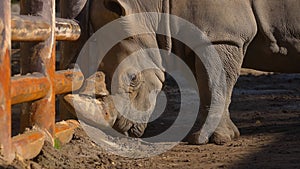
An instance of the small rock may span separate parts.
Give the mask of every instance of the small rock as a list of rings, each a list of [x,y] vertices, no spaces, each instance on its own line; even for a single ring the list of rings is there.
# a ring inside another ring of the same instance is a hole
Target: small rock
[[[255,124],[257,125],[261,125],[262,124],[260,120],[256,120]]]

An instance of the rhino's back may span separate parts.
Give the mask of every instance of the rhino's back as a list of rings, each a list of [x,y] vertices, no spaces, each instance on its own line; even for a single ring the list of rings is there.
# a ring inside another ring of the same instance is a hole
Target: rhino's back
[[[243,66],[260,70],[284,72],[300,72],[300,58],[299,54],[300,48],[300,17],[299,13],[300,5],[300,0],[212,0],[171,0],[171,8],[170,12],[191,22],[200,28],[209,38],[215,44],[223,44],[234,45],[244,49],[249,45],[244,62]]]
[[[255,38],[249,47],[247,54],[244,61],[244,67],[254,68],[267,71],[290,72],[300,72],[300,15],[299,11],[300,7],[300,0],[253,0],[253,9],[258,27],[258,32]]]
[[[224,42],[228,41],[232,44],[238,45],[242,45],[243,41],[252,39],[256,31],[255,19],[252,10],[250,1],[246,0],[240,1],[242,0],[171,0],[171,8],[170,13],[176,15],[187,20],[197,26],[201,31],[207,35],[210,40],[214,43],[219,41]]]

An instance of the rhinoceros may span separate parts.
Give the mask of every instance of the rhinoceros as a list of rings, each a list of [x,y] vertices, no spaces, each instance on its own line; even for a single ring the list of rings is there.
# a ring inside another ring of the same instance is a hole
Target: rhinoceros
[[[144,12],[155,12],[172,14],[184,19],[194,24],[206,35],[217,52],[222,62],[226,75],[227,91],[225,101],[225,108],[221,120],[213,134],[203,142],[200,138],[200,129],[190,134],[188,141],[193,144],[200,144],[207,143],[209,140],[217,144],[222,144],[230,141],[240,135],[239,130],[232,121],[228,110],[231,100],[231,94],[234,86],[239,76],[242,67],[266,71],[294,73],[300,72],[300,13],[299,15],[300,4],[300,0],[185,0],[88,0],[71,0],[69,1],[61,1],[62,15],[68,18],[77,19],[82,29],[82,37],[76,42],[66,42],[63,47],[63,52],[61,64],[61,68],[66,68],[76,61],[76,58],[80,50],[91,34],[113,20],[132,14]],[[154,34],[136,36],[126,39],[117,44],[107,55],[112,59],[104,60],[104,65],[109,65],[98,68],[107,75],[108,82],[112,77],[113,71],[123,58],[140,49],[151,48],[166,48],[183,59],[195,73],[198,83],[200,93],[201,107],[199,112],[200,116],[205,115],[210,108],[211,100],[211,87],[207,82],[207,74],[200,63],[197,60],[194,51],[179,41],[165,37],[160,37]],[[132,97],[132,101],[142,108],[149,107],[155,100],[149,100],[149,92],[162,88],[165,79],[163,67],[159,70],[150,70],[137,75],[131,73],[132,80],[138,82],[139,79],[145,79],[144,83],[132,91],[132,95],[138,94],[140,97]],[[142,136],[147,124],[135,124],[121,117],[114,115],[114,126],[117,130],[128,134],[131,136],[138,137]],[[160,56],[157,56],[156,64],[160,67]],[[142,23],[127,23],[133,25]]]

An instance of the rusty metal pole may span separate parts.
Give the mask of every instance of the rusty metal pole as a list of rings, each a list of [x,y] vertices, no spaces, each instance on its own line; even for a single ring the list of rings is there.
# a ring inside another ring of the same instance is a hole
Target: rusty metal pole
[[[21,42],[29,41],[33,42],[34,41],[43,41],[45,40],[50,36],[51,32],[51,26],[42,18],[44,17],[32,16],[16,15],[12,15],[11,22],[11,29],[12,35],[11,39],[14,41],[23,41]],[[56,40],[77,40],[80,36],[81,32],[80,27],[75,21],[60,18],[56,18],[56,28],[55,32]]]
[[[37,72],[43,73],[47,78],[50,85],[50,89],[46,97],[37,101],[31,103],[27,103],[27,105],[23,106],[22,113],[23,119],[24,117],[28,124],[21,123],[22,127],[30,127],[33,125],[44,131],[47,136],[49,136],[45,139],[54,145],[55,123],[55,86],[54,88],[55,76],[55,0],[21,0],[21,14],[28,14],[32,15],[41,16],[51,27],[51,31],[50,35],[46,41],[38,43],[21,43],[21,70],[22,74]]]
[[[11,18],[10,9],[11,7],[10,0],[1,0],[0,3],[0,154],[2,154],[7,161],[11,162],[14,158],[14,154],[12,153],[11,134],[11,110],[10,87],[10,78],[11,74],[10,65],[10,59],[11,37],[11,33],[10,31],[11,27],[10,22]]]
[[[16,76],[11,78],[11,104],[18,104],[26,102],[31,101],[37,100],[45,97],[50,89],[50,85],[48,82],[48,78],[43,75],[44,74],[38,73],[32,73],[34,74],[29,74],[25,76]],[[82,86],[84,79],[83,75],[80,71],[74,70],[63,70],[65,71],[60,71],[56,72],[55,77],[55,94],[61,94],[65,93],[70,92],[73,90],[77,90]]]

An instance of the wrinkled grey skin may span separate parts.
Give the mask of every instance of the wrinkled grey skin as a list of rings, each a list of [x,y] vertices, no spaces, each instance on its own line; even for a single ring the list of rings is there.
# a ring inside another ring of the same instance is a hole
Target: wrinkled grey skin
[[[122,113],[129,114],[134,114],[134,116],[145,115],[145,120],[146,122],[155,106],[155,99],[149,95],[153,92],[157,93],[161,90],[164,80],[164,74],[160,54],[158,53],[146,59],[149,59],[149,61],[142,60],[143,58],[138,57],[130,62],[122,62],[126,57],[133,53],[142,49],[153,48],[158,48],[155,36],[146,36],[129,38],[122,41],[112,48],[110,52],[106,56],[100,65],[99,70],[103,71],[107,78],[107,86],[109,90],[114,89],[114,93],[110,96],[104,96],[100,99],[106,103],[110,109],[111,117],[116,119],[113,127],[120,132],[133,137],[139,137],[143,134],[147,123],[133,123],[132,120],[125,118],[117,111],[123,108]],[[62,16],[68,18],[76,18],[80,23],[83,33],[77,42],[67,42],[63,45],[62,52],[61,68],[64,69],[76,62],[76,57],[80,51],[85,42],[89,37],[89,32],[93,30],[97,30],[111,21],[120,17],[120,15],[115,12],[123,12],[121,11],[112,11],[107,9],[107,8],[102,1],[95,0],[90,2],[89,6],[82,7],[83,3],[78,3],[78,1],[62,1]],[[153,12],[160,12],[161,1],[157,1],[156,6],[158,8],[153,8]],[[152,67],[157,69],[148,69],[141,72],[137,71],[137,67],[143,68],[148,66]],[[93,65],[87,64],[85,65],[80,65],[80,68],[84,71]],[[111,85],[112,78],[117,79],[113,88]],[[121,105],[117,110],[112,102],[112,96],[116,105]],[[141,6],[149,6],[156,3],[141,4]],[[142,115],[139,111],[149,112]],[[72,9],[68,7],[73,5],[77,6]],[[88,77],[90,72],[85,72]],[[66,111],[62,107],[61,112]],[[88,8],[91,12],[86,12]],[[99,20],[99,15],[102,19]],[[144,65],[148,63],[150,65]]]
[[[242,66],[244,67],[267,71],[286,72],[291,73],[300,71],[299,60],[300,62],[300,16],[299,14],[300,4],[299,0],[230,0],[155,0],[151,1],[147,0],[91,0],[89,11],[88,15],[78,15],[74,14],[71,18],[77,17],[84,30],[90,24],[94,31],[100,28],[107,23],[124,15],[140,12],[169,12],[185,19],[198,26],[200,30],[206,34],[214,46],[222,61],[226,72],[227,88],[227,92],[226,105],[222,119],[219,125],[211,137],[211,141],[218,144],[222,144],[231,140],[239,136],[239,132],[236,126],[231,121],[228,108],[230,104],[232,90],[237,79]],[[211,89],[207,82],[208,76],[200,61],[191,50],[181,43],[177,41],[172,41],[172,46],[169,46],[173,53],[181,57],[190,67],[195,73],[197,78],[201,100],[200,119],[204,120],[210,107],[211,97]],[[156,35],[143,36],[133,37],[132,39],[123,41],[115,47],[114,52],[107,54],[113,57],[122,58],[133,51],[140,48],[147,47],[166,47],[169,43],[167,38],[157,38]],[[66,66],[70,65],[78,51],[74,51],[74,46],[70,49],[66,44],[65,49],[68,53],[63,55],[64,59],[62,65]],[[164,79],[163,76],[153,72],[148,72],[147,78],[154,79],[158,88],[160,88]],[[189,143],[200,144],[199,137],[199,128],[189,138]],[[118,62],[114,62],[111,67],[101,67],[110,78],[110,76]],[[116,126],[123,132],[131,128],[126,126],[126,122]],[[137,127],[135,136],[140,136],[143,132],[145,125],[142,127]],[[80,41],[75,44],[80,48],[88,36],[83,35]],[[145,103],[145,98],[138,97],[135,101],[140,104]],[[145,88],[139,88],[135,91],[140,93]],[[170,31],[181,32],[170,27]],[[104,5],[112,2],[113,6],[106,6]],[[146,96],[148,91],[143,91]],[[172,23],[174,27],[177,23]]]

